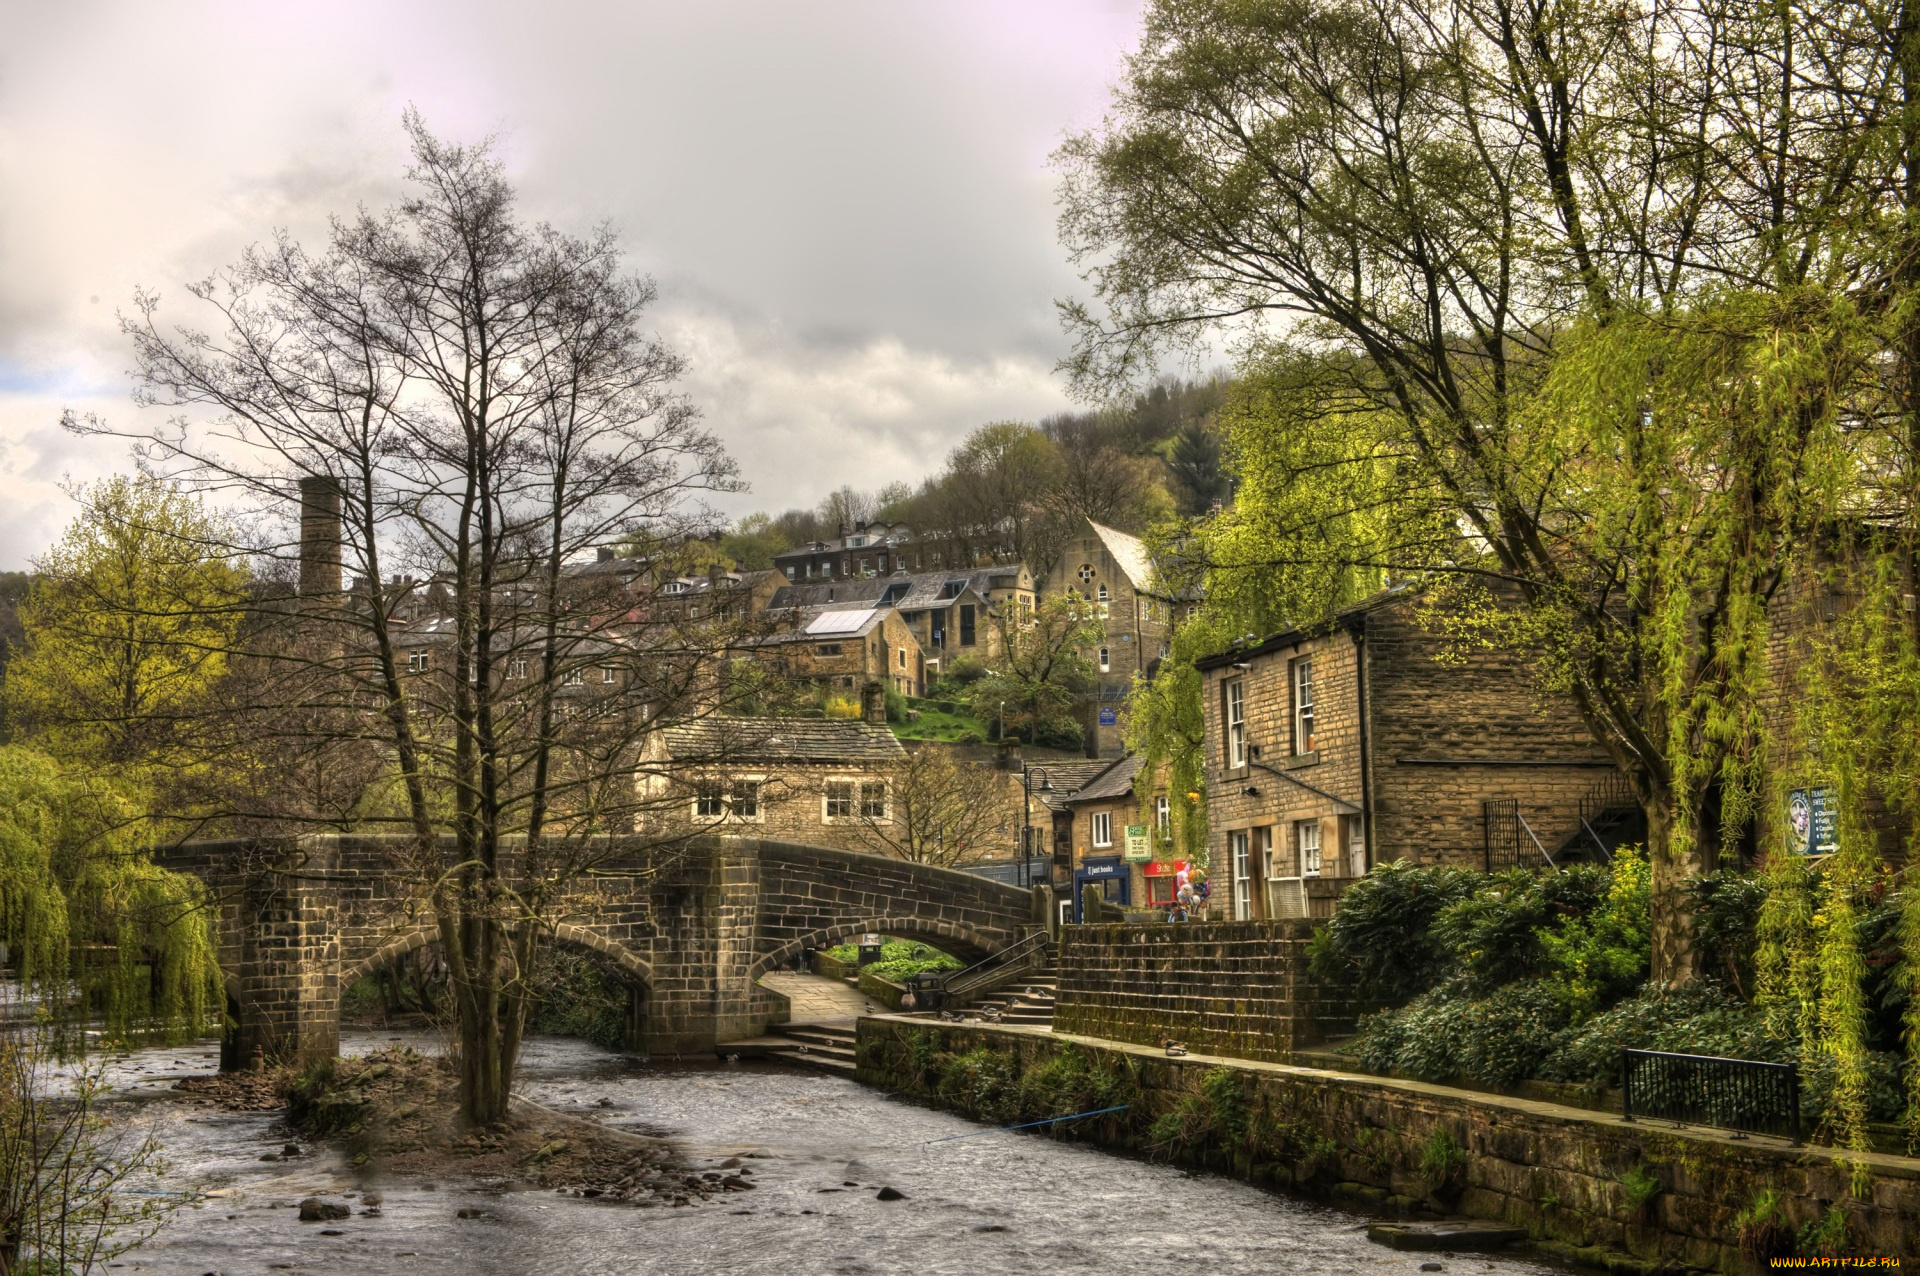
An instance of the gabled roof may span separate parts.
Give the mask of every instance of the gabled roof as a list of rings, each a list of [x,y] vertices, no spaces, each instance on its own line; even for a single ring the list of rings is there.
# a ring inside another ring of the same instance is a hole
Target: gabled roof
[[[1066,799],[1068,806],[1095,801],[1108,801],[1132,796],[1135,777],[1142,765],[1139,754],[1129,754],[1111,763]]]
[[[1049,761],[1030,768],[1040,773],[1051,788],[1044,791],[1035,786],[1032,795],[1054,811],[1065,811],[1068,803],[1082,787],[1113,764],[1108,760],[1077,759],[1057,762]]]
[[[905,749],[887,727],[859,720],[767,718],[718,716],[665,728],[660,735],[670,757],[696,764],[704,760],[717,765],[778,762],[892,763],[906,758]]]
[[[1153,589],[1155,575],[1152,560],[1143,541],[1132,535],[1090,520],[1089,524],[1136,591],[1147,592]]]

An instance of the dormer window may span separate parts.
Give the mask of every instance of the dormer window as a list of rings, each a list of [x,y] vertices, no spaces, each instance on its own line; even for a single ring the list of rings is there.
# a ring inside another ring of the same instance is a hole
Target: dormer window
[[[943,583],[939,597],[942,601],[958,597],[966,589],[966,582],[962,580],[953,580]]]

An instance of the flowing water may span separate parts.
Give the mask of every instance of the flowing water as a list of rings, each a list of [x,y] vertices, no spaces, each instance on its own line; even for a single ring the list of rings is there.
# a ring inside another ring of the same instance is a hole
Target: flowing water
[[[623,1128],[670,1137],[698,1170],[735,1155],[748,1159],[757,1188],[684,1208],[619,1205],[469,1181],[377,1178],[322,1145],[293,1160],[261,1161],[289,1141],[273,1114],[219,1113],[170,1096],[172,1081],[217,1066],[215,1046],[146,1050],[114,1059],[110,1072],[128,1121],[150,1123],[174,1168],[160,1186],[199,1193],[160,1236],[114,1262],[115,1270],[181,1276],[253,1276],[267,1272],[503,1276],[537,1273],[814,1273],[934,1276],[949,1273],[1415,1273],[1437,1259],[1448,1273],[1538,1274],[1548,1267],[1517,1258],[1393,1253],[1364,1239],[1364,1217],[1227,1180],[1029,1135],[995,1133],[938,1143],[929,1141],[984,1128],[964,1119],[901,1102],[843,1078],[771,1063],[647,1063],[569,1039],[535,1038],[525,1053],[520,1088],[536,1101]],[[380,1216],[301,1224],[295,1206],[302,1197],[379,1190]],[[359,1032],[342,1041],[348,1053],[377,1048],[391,1037]],[[882,1185],[906,1193],[903,1201],[876,1200]],[[459,1220],[458,1210],[475,1205],[491,1217]]]

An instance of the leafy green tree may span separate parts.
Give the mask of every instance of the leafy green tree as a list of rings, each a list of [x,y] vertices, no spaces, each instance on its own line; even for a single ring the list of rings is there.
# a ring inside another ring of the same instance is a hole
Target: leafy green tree
[[[765,570],[773,568],[773,556],[791,547],[792,543],[776,526],[771,516],[764,513],[756,513],[741,518],[729,532],[722,535],[719,545],[720,553],[740,570]]]
[[[158,478],[117,476],[78,491],[84,511],[46,555],[18,611],[24,639],[6,666],[6,713],[16,735],[69,764],[110,767],[125,781],[153,782],[193,763],[194,743],[216,685],[227,671],[248,598],[248,571],[225,548],[232,541],[227,529],[194,498]]]
[[[1096,669],[1091,653],[1103,632],[1091,604],[1070,596],[1055,596],[1033,610],[1009,606],[991,618],[1000,633],[1002,655],[996,666],[965,690],[973,715],[984,721],[1004,724],[1004,738],[1017,738],[1029,743],[1078,745],[1081,734],[1076,711],[1081,697],[1095,684]]]

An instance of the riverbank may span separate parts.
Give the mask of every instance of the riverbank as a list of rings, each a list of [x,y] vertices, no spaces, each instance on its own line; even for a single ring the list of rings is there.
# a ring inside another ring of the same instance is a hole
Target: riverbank
[[[1861,1192],[1830,1152],[1700,1129],[1659,1128],[1573,1107],[1405,1081],[1265,1062],[1192,1055],[1172,1059],[1149,1047],[1036,1029],[882,1015],[859,1021],[857,1056],[861,1081],[983,1120],[1006,1124],[1125,1104],[1128,1110],[1074,1123],[1062,1135],[1246,1179],[1409,1212],[1454,1213],[1523,1227],[1543,1252],[1615,1272],[1704,1271],[1739,1274],[1757,1260],[1806,1252],[1914,1260],[1920,1240],[1920,1160],[1876,1154],[1860,1159]]]

